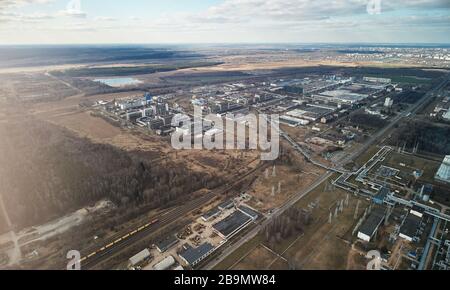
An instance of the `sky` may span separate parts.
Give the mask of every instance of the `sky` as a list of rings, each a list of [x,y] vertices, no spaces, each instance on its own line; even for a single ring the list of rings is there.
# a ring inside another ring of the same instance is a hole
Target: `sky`
[[[315,43],[450,43],[450,0],[162,0],[0,0],[0,44],[64,44],[145,43]]]

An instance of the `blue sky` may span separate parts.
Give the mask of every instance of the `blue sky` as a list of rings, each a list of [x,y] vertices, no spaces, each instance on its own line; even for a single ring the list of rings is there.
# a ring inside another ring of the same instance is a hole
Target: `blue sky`
[[[0,0],[0,44],[31,43],[234,43],[290,43],[323,42],[443,43],[450,43],[450,0],[163,0],[12,0]]]

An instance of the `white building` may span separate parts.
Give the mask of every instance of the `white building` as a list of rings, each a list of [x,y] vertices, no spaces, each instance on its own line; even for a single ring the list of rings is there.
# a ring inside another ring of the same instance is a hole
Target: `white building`
[[[116,101],[116,106],[117,106],[122,110],[134,109],[137,108],[145,106],[147,102],[146,101],[145,99],[141,98],[140,99],[130,100],[122,100]]]
[[[129,263],[131,266],[135,266],[149,258],[150,258],[151,255],[149,250],[148,249],[144,249],[144,250],[135,255],[129,259]]]
[[[450,121],[450,108],[443,116],[444,119],[448,121]]]
[[[450,155],[447,155],[444,159],[437,173],[436,172],[435,178],[436,180],[448,183],[450,183]]]
[[[391,79],[385,78],[369,77],[364,77],[363,80],[367,82],[381,83],[385,84],[389,84],[393,81]]]
[[[389,108],[393,106],[393,101],[392,99],[388,97],[389,98],[386,98],[384,105],[384,106]]]
[[[156,270],[166,270],[168,269],[175,264],[175,259],[171,256],[169,256],[165,258],[165,259],[158,263],[153,266],[153,269]]]

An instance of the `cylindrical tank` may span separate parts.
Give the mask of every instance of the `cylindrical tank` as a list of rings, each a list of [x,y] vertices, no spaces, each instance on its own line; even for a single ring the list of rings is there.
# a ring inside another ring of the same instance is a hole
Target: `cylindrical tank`
[[[171,255],[160,262],[154,265],[153,268],[155,270],[166,270],[171,267],[171,266],[175,264],[175,260]]]

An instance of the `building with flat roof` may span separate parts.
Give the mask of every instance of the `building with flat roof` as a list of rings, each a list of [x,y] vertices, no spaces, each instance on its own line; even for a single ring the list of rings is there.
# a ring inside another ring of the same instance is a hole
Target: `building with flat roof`
[[[393,99],[392,99],[388,97],[388,98],[385,99],[384,107],[388,107],[389,108],[393,106]]]
[[[234,202],[233,199],[228,199],[230,200],[227,200],[218,205],[218,208],[223,211],[224,210],[232,208],[234,206]]]
[[[392,81],[391,79],[387,78],[371,77],[364,77],[363,80],[367,82],[380,83],[386,84],[390,84]]]
[[[215,248],[209,243],[204,243],[198,247],[194,248],[188,244],[183,245],[183,249],[179,254],[180,258],[188,265],[192,267],[196,265],[208,256],[213,252]]]
[[[250,207],[241,205],[241,206],[238,207],[238,210],[250,217],[253,220],[257,220],[259,216],[259,213],[251,208]]]
[[[375,208],[369,215],[365,221],[363,223],[359,229],[358,234],[358,238],[366,242],[370,242],[371,240],[376,234],[379,228],[383,222],[385,217],[385,213],[383,208]]]
[[[213,230],[220,236],[225,239],[227,239],[231,237],[242,229],[252,221],[252,218],[248,215],[239,210],[238,210],[233,213],[224,219],[213,225]]]
[[[382,187],[380,190],[372,199],[374,203],[381,205],[383,204],[384,200],[391,191],[390,190],[388,187]]]
[[[158,251],[162,253],[166,251],[177,244],[180,241],[173,235],[169,235],[169,236],[160,241],[159,240],[156,244],[155,242],[155,247],[156,247]]]
[[[367,98],[368,96],[367,94],[363,94],[355,93],[349,90],[341,89],[336,90],[323,92],[316,96],[315,97],[319,99],[323,99],[328,100],[335,102],[339,104],[343,104],[342,103],[351,105],[359,102]]]
[[[289,116],[285,115],[281,115],[283,116],[280,116],[280,122],[284,123],[292,127],[303,126],[309,125],[310,121],[302,119]]]
[[[203,213],[202,218],[205,222],[213,219],[219,215],[220,215],[221,212],[218,207],[215,207],[204,214]]]
[[[448,121],[450,121],[450,109],[448,110],[447,111],[447,112],[443,114],[443,118]]]
[[[435,179],[442,182],[450,183],[450,155],[447,155],[444,159],[438,171],[435,176]]]
[[[421,222],[422,218],[414,214],[408,214],[408,215],[405,219],[400,229],[400,231],[399,236],[404,239],[410,242],[412,242],[417,233],[419,227]]]

